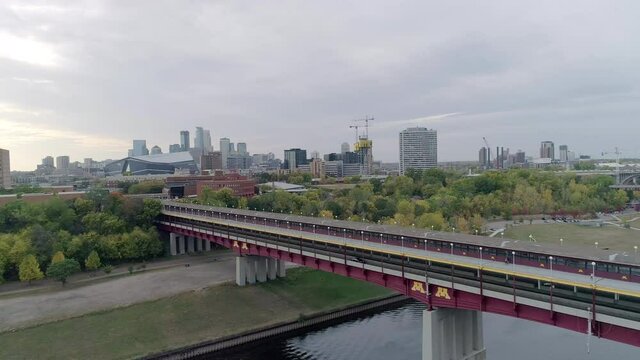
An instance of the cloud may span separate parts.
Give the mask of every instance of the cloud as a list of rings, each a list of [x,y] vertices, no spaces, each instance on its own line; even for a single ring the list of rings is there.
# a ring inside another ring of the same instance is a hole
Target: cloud
[[[391,7],[386,1],[370,0],[364,8],[361,3],[339,1],[303,2],[287,0],[274,4],[256,1],[182,2],[143,0],[134,2],[84,1],[50,1],[30,2],[8,1],[0,3],[0,98],[7,107],[0,118],[19,128],[24,124],[45,131],[63,132],[44,139],[49,149],[29,140],[23,131],[2,138],[3,143],[17,144],[11,153],[24,154],[22,168],[32,168],[47,151],[62,151],[99,158],[125,154],[133,138],[146,139],[149,146],[157,144],[164,149],[178,141],[178,132],[200,126],[211,129],[215,144],[220,137],[230,137],[233,142],[246,141],[251,152],[273,152],[281,158],[283,148],[301,147],[322,152],[338,151],[342,141],[353,141],[352,120],[371,113],[376,119],[370,132],[374,142],[374,157],[384,161],[398,161],[398,132],[409,126],[428,126],[438,130],[441,160],[474,159],[485,135],[494,146],[521,148],[535,154],[541,140],[552,139],[577,151],[595,154],[622,144],[635,144],[640,128],[640,47],[629,46],[629,39],[640,37],[640,25],[634,15],[640,12],[640,2],[620,0],[614,4],[591,0],[561,3],[544,0],[525,10],[516,2],[403,1]]]
[[[30,38],[19,37],[12,34],[0,32],[0,44],[3,44],[0,48],[0,58],[4,58],[33,65],[49,67],[59,65],[61,60],[59,55],[55,52],[52,46],[46,43]]]

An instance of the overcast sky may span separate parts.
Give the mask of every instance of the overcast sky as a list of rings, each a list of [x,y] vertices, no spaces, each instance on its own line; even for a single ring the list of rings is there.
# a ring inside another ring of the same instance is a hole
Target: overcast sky
[[[439,130],[439,160],[475,160],[484,135],[493,147],[502,146],[538,154],[540,140],[551,140],[579,153],[597,155],[618,145],[626,156],[640,157],[640,1],[378,1],[158,1],[1,1],[0,8],[0,147],[11,150],[12,169],[32,170],[45,155],[70,155],[73,160],[125,157],[133,139],[146,139],[149,148],[157,143],[166,153],[169,144],[179,142],[179,130],[209,127],[217,150],[219,137],[230,137],[232,142],[246,142],[251,153],[273,152],[282,159],[284,148],[299,147],[324,153],[338,151],[342,142],[356,139],[351,121],[368,115],[376,117],[370,130],[376,160],[398,161],[398,132],[407,127],[419,125]]]

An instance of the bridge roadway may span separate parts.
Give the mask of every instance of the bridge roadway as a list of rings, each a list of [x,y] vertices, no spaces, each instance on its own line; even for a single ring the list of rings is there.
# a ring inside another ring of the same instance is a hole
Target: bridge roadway
[[[214,218],[163,209],[164,218],[159,223],[159,227],[164,230],[202,238],[232,248],[240,255],[254,255],[269,256],[379,284],[393,289],[438,308],[453,308],[486,311],[533,320],[634,345],[640,347],[640,284],[595,276],[558,271],[459,255],[343,237],[264,225],[250,221]]]

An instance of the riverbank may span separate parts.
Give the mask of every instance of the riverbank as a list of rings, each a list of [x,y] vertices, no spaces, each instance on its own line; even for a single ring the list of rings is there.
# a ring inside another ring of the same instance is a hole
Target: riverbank
[[[40,358],[44,353],[49,358],[65,358],[119,359],[137,357],[190,345],[310,316],[316,313],[329,311],[391,294],[389,290],[370,284],[332,274],[301,268],[289,269],[287,278],[253,286],[239,287],[229,283],[162,299],[46,324],[38,326],[0,334],[0,359],[17,359]]]

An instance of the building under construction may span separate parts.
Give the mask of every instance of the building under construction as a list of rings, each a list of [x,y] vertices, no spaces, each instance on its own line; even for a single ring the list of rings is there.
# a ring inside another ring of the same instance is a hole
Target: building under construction
[[[359,136],[358,131],[359,125],[353,125],[349,128],[355,128],[356,132],[356,141],[354,145],[354,151],[358,157],[358,161],[360,168],[360,175],[373,175],[373,165],[372,142],[368,136],[369,121],[373,121],[375,119],[372,117],[368,117],[368,116],[363,119],[355,120],[357,122],[364,122],[365,132],[364,136]]]

